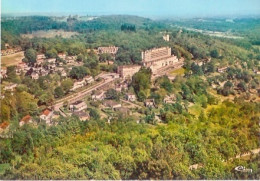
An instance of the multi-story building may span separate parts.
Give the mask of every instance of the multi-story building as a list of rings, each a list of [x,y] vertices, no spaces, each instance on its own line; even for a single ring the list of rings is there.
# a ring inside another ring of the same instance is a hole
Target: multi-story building
[[[103,100],[105,97],[104,93],[106,92],[103,91],[98,91],[94,93],[95,94],[92,94],[91,98],[93,98],[91,99],[95,101],[98,100]]]
[[[158,69],[171,65],[173,65],[178,62],[178,58],[175,56],[171,54],[171,48],[169,47],[160,47],[162,48],[157,48],[149,50],[142,52],[142,60],[143,66],[151,68],[152,72],[155,73]]]
[[[118,66],[117,71],[117,72],[120,76],[121,77],[125,79],[126,78],[130,78],[136,73],[140,70],[141,66],[137,65],[125,65],[123,66]]]

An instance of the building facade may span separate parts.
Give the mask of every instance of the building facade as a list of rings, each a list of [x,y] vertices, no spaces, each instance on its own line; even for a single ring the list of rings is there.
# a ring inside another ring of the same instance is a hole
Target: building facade
[[[178,58],[175,56],[171,54],[171,48],[169,47],[160,47],[162,48],[157,48],[149,50],[142,52],[142,60],[143,66],[144,66],[151,69],[153,73],[155,73],[159,70],[158,69],[169,66],[169,65],[173,65],[178,62]]]
[[[118,66],[117,72],[120,76],[120,77],[125,79],[126,78],[130,78],[136,73],[140,70],[141,66],[137,65],[127,65],[123,66]]]
[[[169,34],[167,34],[163,35],[164,42],[165,41],[169,42],[170,36],[169,38]]]
[[[98,47],[98,54],[108,53],[114,55],[117,53],[118,49],[119,48],[114,46],[110,46],[108,47]]]
[[[87,104],[83,101],[77,101],[73,103],[69,106],[70,111],[75,112],[81,111],[87,109]]]
[[[41,113],[40,118],[41,120],[46,121],[44,122],[48,125],[51,125],[52,124],[52,120],[53,112],[51,109],[47,108]]]

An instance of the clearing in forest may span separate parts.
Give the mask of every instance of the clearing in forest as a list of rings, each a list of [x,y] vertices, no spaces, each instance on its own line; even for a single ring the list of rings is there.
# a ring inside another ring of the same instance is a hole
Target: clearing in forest
[[[22,34],[21,36],[24,38],[31,38],[29,39],[37,37],[38,38],[53,38],[57,36],[61,36],[63,38],[69,38],[74,35],[78,35],[78,33],[76,32],[69,32],[62,30],[50,30],[46,31],[40,30],[39,31],[35,31],[30,34]]]
[[[1,66],[4,67],[10,66],[12,65],[16,65],[20,63],[24,57],[24,52],[22,51],[20,52],[19,52],[9,55],[5,56],[1,56]]]

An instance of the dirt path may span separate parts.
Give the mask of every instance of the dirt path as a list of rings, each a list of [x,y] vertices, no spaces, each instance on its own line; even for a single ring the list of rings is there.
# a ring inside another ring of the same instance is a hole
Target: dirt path
[[[121,99],[119,99],[123,102],[129,104],[135,107],[142,108],[141,106],[136,104],[132,102]]]

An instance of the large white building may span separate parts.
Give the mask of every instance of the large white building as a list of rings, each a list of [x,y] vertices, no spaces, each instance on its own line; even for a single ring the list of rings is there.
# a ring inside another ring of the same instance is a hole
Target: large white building
[[[177,57],[171,54],[171,48],[169,47],[160,47],[162,48],[157,48],[149,50],[143,51],[142,54],[142,60],[143,66],[151,68],[152,72],[155,73],[161,68],[171,65],[173,65],[179,61]]]

